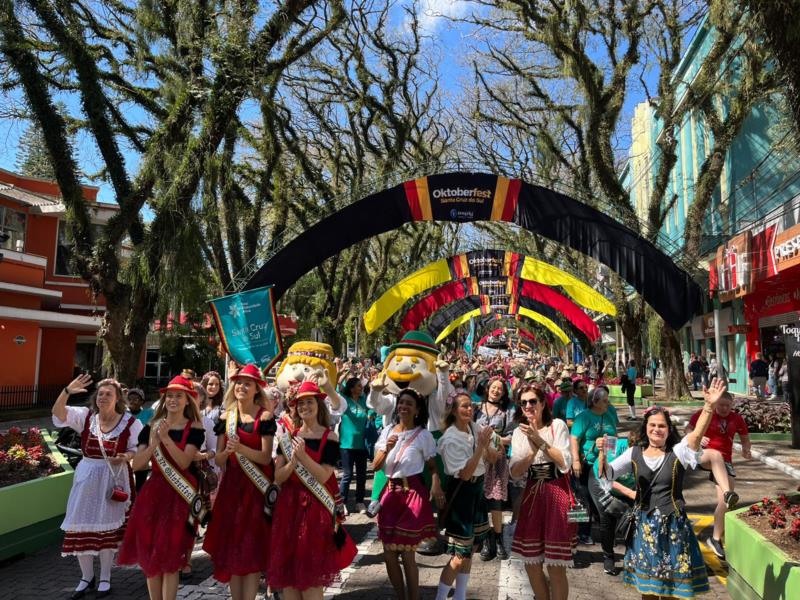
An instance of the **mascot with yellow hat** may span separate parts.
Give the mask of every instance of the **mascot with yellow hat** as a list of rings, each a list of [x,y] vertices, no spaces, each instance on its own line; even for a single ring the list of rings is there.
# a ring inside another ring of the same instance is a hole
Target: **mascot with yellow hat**
[[[309,341],[302,341],[292,344],[278,370],[275,383],[284,396],[293,383],[299,384],[307,380],[314,379],[321,390],[327,394],[330,408],[333,416],[341,415],[340,410],[347,405],[335,390],[335,384],[337,380],[337,372],[334,362],[334,355],[332,347],[328,344]]]
[[[431,336],[424,332],[412,330],[406,333],[399,342],[391,346],[382,371],[371,383],[367,406],[383,417],[384,426],[392,423],[398,394],[404,389],[412,388],[427,400],[429,418],[427,427],[437,440],[442,435],[441,428],[447,409],[448,398],[452,388],[449,378],[449,363],[438,358],[439,350]],[[368,514],[374,514],[379,506],[379,500],[387,481],[384,471],[380,470],[374,474],[372,501]],[[439,554],[443,551],[440,546],[430,542],[421,544],[417,551],[424,554]],[[440,465],[440,477],[443,477],[443,469]]]

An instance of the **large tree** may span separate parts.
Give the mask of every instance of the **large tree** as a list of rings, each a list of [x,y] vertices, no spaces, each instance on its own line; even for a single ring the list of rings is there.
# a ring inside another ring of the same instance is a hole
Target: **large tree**
[[[327,36],[343,17],[341,1],[290,0],[269,8],[256,1],[167,0],[143,3],[108,0],[68,2],[64,0],[0,0],[0,51],[18,79],[9,83],[23,91],[32,115],[41,128],[67,211],[66,220],[77,272],[89,283],[92,292],[107,300],[102,335],[110,352],[115,376],[130,382],[135,378],[150,323],[159,305],[180,295],[185,279],[202,264],[186,250],[199,247],[194,202],[208,162],[241,110],[242,102],[257,90],[268,85]],[[119,210],[99,235],[94,236],[88,208],[81,194],[78,165],[69,144],[65,120],[77,117],[92,137]],[[71,97],[80,114],[67,115],[55,105],[55,98]],[[123,240],[132,247],[130,260],[122,262],[118,250]],[[144,210],[152,217],[145,223]]]
[[[696,32],[701,15],[672,0],[617,0],[601,4],[592,2],[548,3],[512,0],[485,7],[492,12],[472,15],[469,21],[495,33],[475,64],[477,86],[472,113],[482,126],[473,133],[474,146],[483,157],[488,149],[505,157],[513,154],[508,141],[535,140],[535,144],[528,143],[530,164],[508,164],[509,172],[537,171],[537,177],[554,179],[576,197],[597,205],[672,254],[692,273],[697,269],[703,225],[719,178],[719,163],[752,106],[774,91],[774,82],[763,69],[764,55],[748,45],[744,15],[730,2],[712,1],[707,25],[713,41],[692,80],[677,72],[690,35]],[[713,141],[697,178],[684,243],[666,238],[662,228],[678,196],[667,193],[677,159],[678,134],[685,121],[695,114],[709,122]],[[639,198],[639,212],[633,193],[620,178],[623,140],[628,132],[628,115],[622,111],[634,85],[640,85],[655,113],[659,130],[654,157],[639,176],[650,179],[648,198]],[[638,363],[642,364],[642,341],[646,314],[643,300],[615,275],[610,284],[618,311],[617,319]],[[663,323],[660,354],[667,373],[667,395],[678,396],[687,391],[677,334]],[[650,92],[644,79],[650,68],[657,68],[656,91]],[[719,109],[722,96],[736,104],[736,111],[722,113]],[[487,134],[497,141],[494,148],[484,140]],[[741,77],[730,74],[733,67]]]

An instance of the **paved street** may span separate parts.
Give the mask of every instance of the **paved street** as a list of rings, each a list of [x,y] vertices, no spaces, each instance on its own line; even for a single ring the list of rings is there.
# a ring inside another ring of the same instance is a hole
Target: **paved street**
[[[36,600],[67,597],[77,580],[79,572],[74,558],[60,558],[59,547],[52,547],[28,557],[0,564],[0,600]],[[359,546],[359,554],[354,565],[342,574],[342,581],[327,591],[327,595],[356,600],[374,600],[393,598],[393,591],[387,579],[374,522],[361,515],[352,515],[348,520],[348,528]],[[602,560],[599,545],[579,547],[576,568],[569,571],[570,597],[579,600],[619,599],[638,598],[636,593],[622,585],[619,577],[609,577],[602,572]],[[521,562],[513,560],[507,561],[476,562],[470,582],[469,598],[484,600],[503,600],[507,598],[531,598],[531,593]],[[739,458],[736,462],[738,471],[737,488],[744,503],[752,503],[767,495],[774,495],[795,489],[798,482],[787,475],[754,460],[744,461]],[[212,580],[210,560],[197,546],[193,561],[194,573],[190,581],[181,587],[179,597],[193,600],[227,598],[226,588]],[[690,514],[700,516],[695,524],[701,540],[706,539],[709,520],[713,501],[713,490],[705,475],[699,472],[689,474],[686,493]],[[115,599],[142,599],[147,597],[144,578],[138,570],[115,568],[112,576]],[[425,557],[418,555],[423,599],[432,599],[435,595],[440,570],[447,557]],[[725,568],[704,548],[710,568],[718,575],[712,576],[712,593],[704,597],[711,599],[729,598],[724,586]]]

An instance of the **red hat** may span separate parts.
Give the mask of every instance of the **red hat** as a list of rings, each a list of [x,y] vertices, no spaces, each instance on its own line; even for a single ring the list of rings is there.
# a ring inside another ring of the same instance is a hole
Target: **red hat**
[[[231,380],[235,380],[241,378],[247,378],[255,381],[259,386],[264,387],[266,383],[259,368],[253,364],[247,364],[234,375],[230,377]]]
[[[182,391],[194,398],[197,398],[197,393],[194,388],[192,381],[180,375],[173,378],[166,387],[160,389],[160,393],[164,394],[169,390],[175,390]]]
[[[296,401],[303,397],[312,397],[325,398],[327,394],[321,391],[317,384],[312,381],[307,381],[302,382],[295,397],[295,401]]]

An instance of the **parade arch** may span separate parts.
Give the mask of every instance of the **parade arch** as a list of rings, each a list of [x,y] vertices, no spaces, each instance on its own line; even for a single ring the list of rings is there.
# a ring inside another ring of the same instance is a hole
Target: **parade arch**
[[[617,273],[640,294],[672,328],[680,328],[690,319],[700,304],[701,290],[692,278],[652,243],[610,216],[565,194],[520,180],[484,173],[455,172],[428,176],[408,181],[358,200],[314,224],[272,256],[246,284],[246,290],[272,285],[276,300],[303,275],[325,260],[358,242],[415,221],[448,221],[455,222],[500,221],[509,222],[574,249],[604,264]]]
[[[427,329],[431,336],[435,338],[436,343],[441,342],[463,324],[468,323],[470,319],[485,314],[481,308],[476,308],[464,313],[454,319],[446,324],[438,321],[434,324],[429,324]],[[533,309],[521,306],[515,316],[523,317],[543,327],[551,332],[560,341],[565,345],[571,342],[569,337],[562,328],[550,318]],[[498,314],[496,318],[502,318]]]
[[[554,266],[529,256],[504,250],[486,249],[457,255],[431,263],[407,276],[390,288],[368,308],[364,316],[365,329],[371,334],[404,305],[407,301],[433,287],[450,281],[471,277],[478,279],[508,277],[536,282],[549,286],[558,286],[578,304],[587,309],[612,315],[617,314],[614,305],[596,290],[576,277]]]
[[[498,299],[509,308],[508,312],[513,314],[515,305],[520,297],[527,297],[552,307],[563,315],[565,319],[586,335],[592,344],[600,337],[600,331],[596,323],[571,300],[548,286],[529,280],[522,280],[517,277],[502,277],[487,279],[469,277],[444,284],[424,296],[408,309],[401,322],[401,333],[414,329],[419,329],[422,322],[443,307],[463,298],[481,296],[489,296],[494,304]]]
[[[479,341],[475,345],[476,348],[483,346],[490,338],[509,333],[509,328],[503,327],[491,331],[482,336]],[[520,338],[524,338],[533,343],[535,343],[537,338],[531,331],[520,326],[515,328]]]

